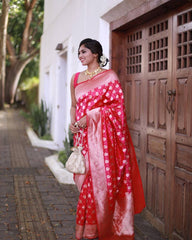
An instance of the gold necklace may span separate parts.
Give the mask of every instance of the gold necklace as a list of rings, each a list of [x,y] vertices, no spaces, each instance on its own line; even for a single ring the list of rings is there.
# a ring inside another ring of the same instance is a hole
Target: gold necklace
[[[91,78],[95,75],[99,73],[100,71],[101,73],[101,67],[98,67],[97,69],[92,72],[89,72],[88,69],[85,71],[85,75],[87,75]]]

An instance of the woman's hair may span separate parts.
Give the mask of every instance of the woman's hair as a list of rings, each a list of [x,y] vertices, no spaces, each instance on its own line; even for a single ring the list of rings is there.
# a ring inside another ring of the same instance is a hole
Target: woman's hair
[[[109,60],[108,61],[107,57],[105,63],[103,63],[101,56],[105,57],[103,55],[103,51],[102,46],[99,41],[93,39],[87,38],[85,39],[80,42],[78,50],[79,50],[79,49],[83,44],[86,48],[90,49],[93,54],[98,54],[98,58],[97,60],[99,64],[103,67],[106,65]]]

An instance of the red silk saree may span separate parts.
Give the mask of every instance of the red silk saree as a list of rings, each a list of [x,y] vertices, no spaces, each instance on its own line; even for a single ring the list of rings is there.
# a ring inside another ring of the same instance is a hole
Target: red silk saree
[[[76,101],[77,101],[76,112],[76,121],[80,120],[83,116],[87,115],[87,127],[83,132],[83,146],[84,148],[82,152],[86,160],[86,173],[83,175],[74,174],[74,179],[80,192],[79,200],[77,208],[76,229],[76,239],[86,238],[90,239],[98,237],[101,240],[129,240],[134,239],[134,214],[141,212],[145,205],[142,183],[131,138],[126,121],[123,92],[120,85],[117,75],[111,70],[107,70],[98,74],[91,79],[80,83],[75,84],[79,74],[77,74],[74,81]],[[75,142],[80,133],[78,133],[74,137]]]

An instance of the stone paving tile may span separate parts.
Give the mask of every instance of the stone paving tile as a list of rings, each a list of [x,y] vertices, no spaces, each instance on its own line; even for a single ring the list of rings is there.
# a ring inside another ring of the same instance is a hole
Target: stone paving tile
[[[5,145],[1,144],[1,141],[0,143],[0,154],[1,152],[0,157],[0,164],[1,168],[10,168],[11,166],[10,151],[10,147],[7,145]]]
[[[139,215],[135,215],[135,227],[136,237],[138,237],[134,240],[165,240],[169,240],[163,236],[153,227]]]
[[[10,143],[10,148],[11,158],[12,166],[15,168],[19,167],[28,168],[30,166],[28,161],[27,160],[26,153],[22,144],[20,143],[12,143],[11,145]]]
[[[18,231],[12,231],[10,230],[6,231],[2,230],[4,231],[0,231],[0,235],[2,240],[19,240],[20,238],[18,234]],[[25,239],[27,240],[27,238]]]

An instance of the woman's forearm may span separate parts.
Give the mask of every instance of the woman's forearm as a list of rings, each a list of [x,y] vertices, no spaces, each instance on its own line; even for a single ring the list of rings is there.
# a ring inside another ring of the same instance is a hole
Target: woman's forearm
[[[71,107],[70,113],[71,119],[71,124],[74,124],[76,120],[76,107],[72,106]]]

